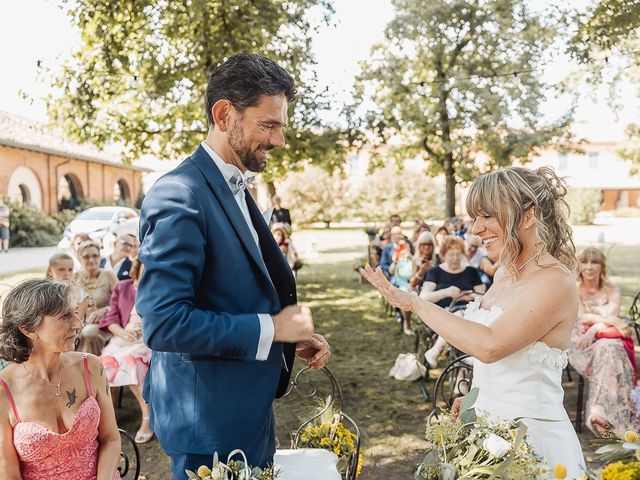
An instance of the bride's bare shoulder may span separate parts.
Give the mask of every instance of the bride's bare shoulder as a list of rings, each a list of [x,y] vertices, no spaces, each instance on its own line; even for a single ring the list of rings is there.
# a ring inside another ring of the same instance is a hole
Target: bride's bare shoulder
[[[531,283],[538,285],[549,291],[557,289],[567,294],[577,295],[578,291],[576,281],[577,275],[560,262],[550,256],[550,261],[546,262],[540,262],[536,270],[532,272],[530,279]]]

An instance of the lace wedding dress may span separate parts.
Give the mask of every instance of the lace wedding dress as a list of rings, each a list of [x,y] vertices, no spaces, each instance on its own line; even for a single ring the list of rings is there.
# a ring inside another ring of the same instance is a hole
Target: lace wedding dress
[[[545,459],[551,471],[557,463],[567,466],[567,478],[578,478],[584,474],[584,459],[579,441],[563,404],[564,391],[561,384],[563,370],[567,364],[567,351],[549,347],[546,343],[538,341],[503,359],[487,365],[474,358],[473,387],[478,387],[479,393],[475,406],[478,412],[485,412],[493,419],[521,419],[528,427],[528,440],[538,454]],[[495,306],[489,310],[480,307],[480,301],[476,300],[469,305],[464,314],[466,319],[487,325],[491,324],[503,311]]]

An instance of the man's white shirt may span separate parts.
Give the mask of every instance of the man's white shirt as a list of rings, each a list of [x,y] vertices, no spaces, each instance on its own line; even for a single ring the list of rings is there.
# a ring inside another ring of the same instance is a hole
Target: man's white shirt
[[[274,333],[274,327],[271,315],[267,314],[259,313],[258,317],[260,324],[260,334],[257,352],[256,356],[256,360],[263,361],[267,359],[273,341]],[[243,174],[236,166],[225,162],[221,158],[204,140],[201,145],[211,158],[223,176],[228,187],[231,178],[235,175],[239,175],[244,179],[254,174],[248,171]],[[248,207],[245,196],[244,189],[240,189],[237,193],[233,195],[236,202],[245,220],[261,255],[258,235],[252,223]]]

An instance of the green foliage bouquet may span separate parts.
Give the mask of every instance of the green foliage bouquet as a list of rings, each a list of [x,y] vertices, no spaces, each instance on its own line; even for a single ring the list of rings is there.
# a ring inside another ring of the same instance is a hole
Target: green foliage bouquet
[[[214,454],[211,468],[202,464],[195,472],[186,469],[186,473],[189,480],[276,480],[279,475],[279,471],[277,467],[271,466],[262,469],[258,467],[251,468],[247,463],[246,458],[241,450],[235,450],[230,453],[226,464],[220,462],[217,453]],[[241,455],[245,461],[240,461],[230,460],[237,454]]]
[[[517,421],[502,421],[496,424],[483,416],[478,416],[473,408],[479,390],[475,387],[462,401],[459,420],[454,418],[450,413],[441,415],[438,421],[428,426],[425,439],[431,444],[421,464],[414,471],[414,480],[476,480],[489,479],[530,480],[548,478],[549,472],[548,466],[534,451],[526,439],[527,425]]]

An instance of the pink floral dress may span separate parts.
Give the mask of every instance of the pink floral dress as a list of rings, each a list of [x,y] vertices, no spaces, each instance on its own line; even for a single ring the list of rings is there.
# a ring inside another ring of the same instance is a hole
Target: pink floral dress
[[[95,480],[97,475],[98,453],[98,427],[100,419],[100,407],[92,392],[86,354],[84,357],[85,382],[89,396],[82,404],[77,412],[69,431],[59,434],[35,422],[23,422],[20,418],[12,395],[6,382],[0,379],[18,424],[14,425],[13,434],[14,446],[19,458],[22,480]],[[114,480],[120,480],[119,472],[115,472]]]
[[[145,345],[141,336],[135,342],[129,342],[119,337],[114,336],[104,348],[100,357],[106,372],[109,382],[112,387],[117,387],[129,385],[137,385],[142,386],[147,372],[149,368],[149,364],[151,357],[151,350]],[[141,325],[141,319],[134,306],[130,315],[130,319],[125,328],[125,330],[131,331],[139,329]]]

